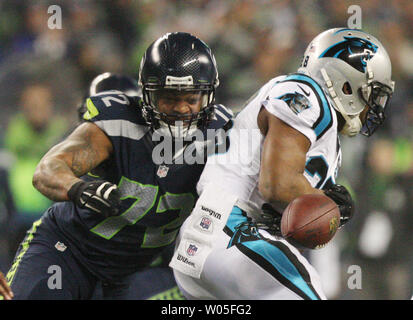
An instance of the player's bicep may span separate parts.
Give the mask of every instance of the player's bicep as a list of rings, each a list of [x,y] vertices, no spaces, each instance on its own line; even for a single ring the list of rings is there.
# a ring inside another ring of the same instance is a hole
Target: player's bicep
[[[293,173],[303,173],[306,159],[306,154],[310,146],[310,142],[307,137],[278,118],[268,113],[267,118],[268,127],[263,147],[261,166],[261,175],[264,177],[268,176],[268,178],[277,177],[287,172]]]
[[[265,114],[266,132],[261,159],[261,167],[259,181],[259,185],[260,191],[264,197],[270,200],[275,200],[287,203],[298,194],[306,191],[310,186],[303,175],[306,161],[306,154],[310,147],[311,143],[309,139],[304,135],[264,109],[261,112]]]
[[[44,159],[53,158],[63,160],[76,176],[81,176],[87,173],[105,160],[108,159],[113,150],[113,147],[111,142],[107,135],[96,125],[90,122],[86,122],[77,127],[65,140],[55,146],[45,155]]]

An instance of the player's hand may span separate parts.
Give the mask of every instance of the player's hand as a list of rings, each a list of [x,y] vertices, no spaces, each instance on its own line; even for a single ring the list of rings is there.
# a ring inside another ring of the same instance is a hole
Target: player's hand
[[[79,181],[72,186],[68,192],[68,198],[81,208],[87,208],[95,212],[102,214],[106,217],[117,215],[119,210],[120,200],[120,194],[117,186],[107,181],[98,180],[89,182],[83,181]]]
[[[261,210],[260,221],[256,223],[259,228],[267,230],[270,234],[278,236],[281,236],[281,223],[282,213],[281,213],[276,210],[268,203],[264,203],[261,208]]]
[[[12,291],[7,282],[2,272],[0,272],[0,296],[3,296],[5,300],[12,300],[13,296],[14,296]]]
[[[335,184],[328,189],[323,192],[334,201],[335,201],[339,208],[341,217],[340,220],[340,227],[346,223],[353,217],[355,209],[354,203],[350,194],[347,189],[343,185]]]

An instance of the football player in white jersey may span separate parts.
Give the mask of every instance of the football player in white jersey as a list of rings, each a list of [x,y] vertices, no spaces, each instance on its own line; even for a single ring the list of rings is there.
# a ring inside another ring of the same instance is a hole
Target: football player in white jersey
[[[374,37],[360,30],[336,28],[321,33],[309,44],[297,73],[276,77],[263,86],[247,103],[235,120],[229,136],[229,145],[227,151],[209,158],[197,187],[200,197],[194,210],[181,229],[174,257],[171,262],[178,285],[187,299],[325,299],[318,276],[315,270],[295,247],[280,236],[279,230],[280,214],[290,201],[303,194],[327,194],[339,205],[341,216],[340,226],[344,225],[353,215],[354,205],[350,195],[343,186],[334,183],[341,163],[341,152],[338,133],[354,137],[358,132],[370,136],[384,120],[386,107],[394,90],[394,83],[391,79],[391,62],[383,45]]]

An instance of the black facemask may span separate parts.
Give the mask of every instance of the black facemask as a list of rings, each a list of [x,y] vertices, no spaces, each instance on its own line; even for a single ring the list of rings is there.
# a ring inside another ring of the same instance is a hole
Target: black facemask
[[[388,104],[392,95],[393,91],[390,87],[382,83],[376,81],[372,81],[368,86],[368,90],[370,94],[367,100],[360,87],[359,94],[362,100],[368,107],[365,121],[361,130],[361,134],[367,136],[371,136],[376,130],[380,125],[382,125],[385,119],[385,111]]]

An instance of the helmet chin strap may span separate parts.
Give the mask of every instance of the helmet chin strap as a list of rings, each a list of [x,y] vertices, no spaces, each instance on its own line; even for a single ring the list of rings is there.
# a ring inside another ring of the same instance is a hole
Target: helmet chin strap
[[[169,125],[163,121],[161,120],[159,121],[160,127],[154,130],[156,132],[162,136],[171,136],[175,139],[183,139],[187,136],[189,136],[193,135],[196,130],[198,129],[196,124],[192,123],[189,127],[182,124],[183,125]]]
[[[323,68],[320,70],[328,90],[329,94],[333,101],[336,107],[345,120],[346,122],[343,128],[339,133],[352,137],[358,134],[362,128],[362,124],[360,119],[359,114],[351,116],[346,114],[344,109],[333,87],[332,81],[330,79],[325,69]]]
[[[356,116],[353,117],[355,118],[348,118],[349,120],[346,119],[346,123],[343,128],[340,132],[341,133],[350,137],[352,137],[358,134],[360,131],[362,127],[362,124],[360,120],[358,115]]]

